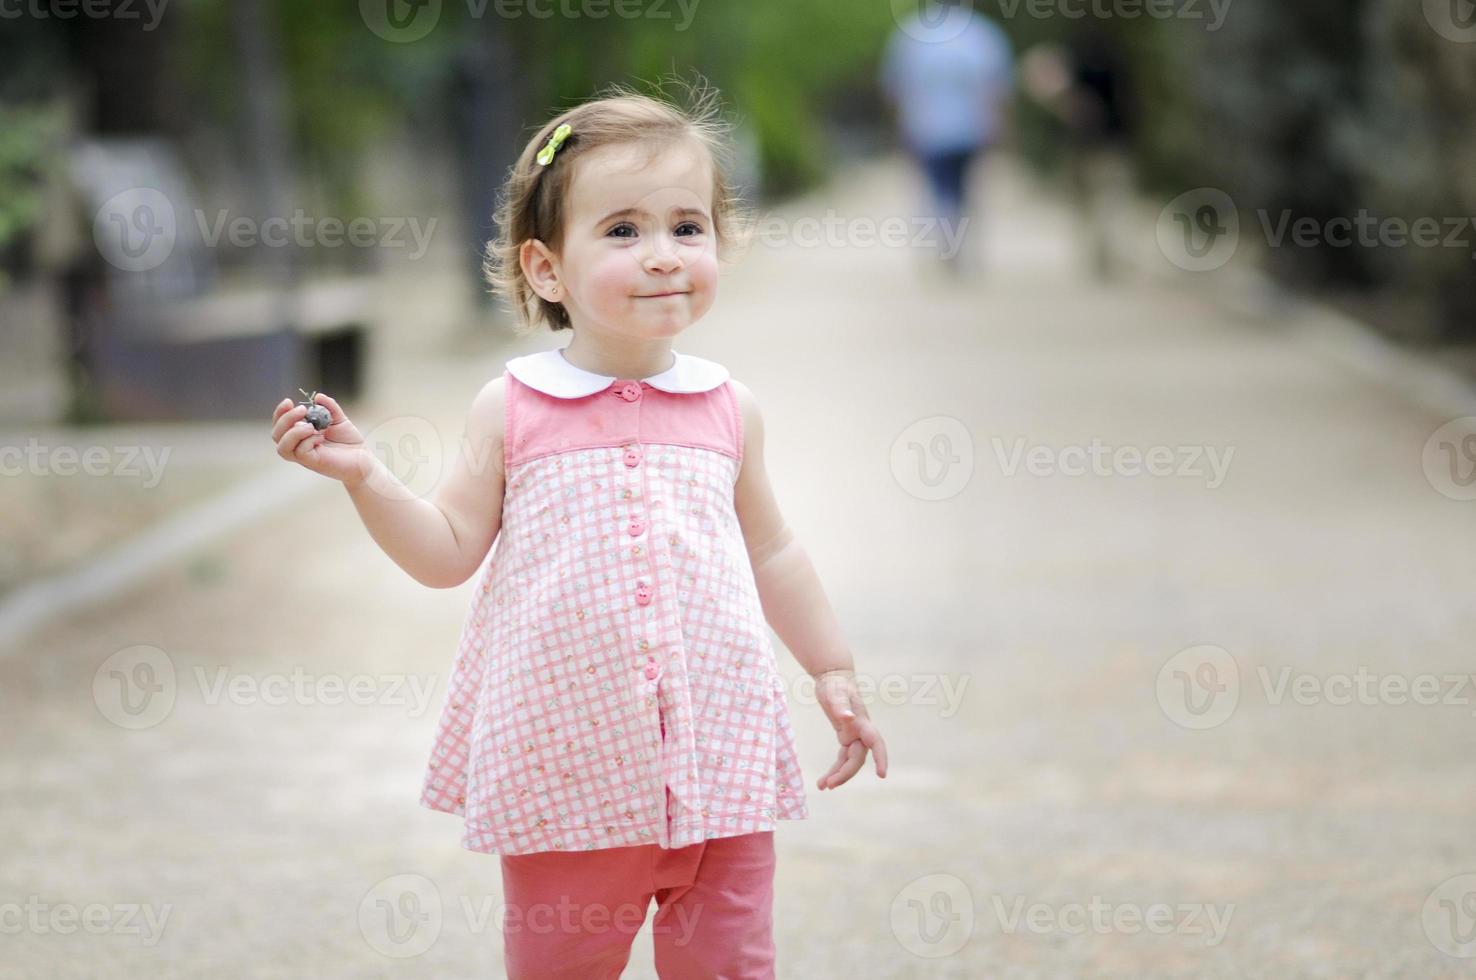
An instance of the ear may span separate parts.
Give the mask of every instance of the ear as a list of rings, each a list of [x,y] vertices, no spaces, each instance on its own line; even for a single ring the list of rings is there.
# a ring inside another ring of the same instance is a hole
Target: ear
[[[540,240],[528,239],[523,242],[519,250],[519,259],[522,272],[537,295],[550,302],[561,302],[565,295],[557,256]]]

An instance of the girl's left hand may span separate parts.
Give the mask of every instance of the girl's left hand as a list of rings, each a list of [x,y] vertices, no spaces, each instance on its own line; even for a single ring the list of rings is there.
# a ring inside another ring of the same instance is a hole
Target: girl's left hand
[[[885,778],[887,769],[887,754],[884,740],[868,714],[857,689],[853,670],[826,671],[816,678],[818,702],[836,731],[840,746],[837,759],[828,772],[818,780],[817,787],[821,790],[836,788],[849,780],[864,764],[868,751],[875,752],[874,765],[878,778]]]

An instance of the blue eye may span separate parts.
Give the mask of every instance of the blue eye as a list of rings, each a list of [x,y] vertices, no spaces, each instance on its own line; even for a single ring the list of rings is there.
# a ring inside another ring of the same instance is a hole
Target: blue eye
[[[691,227],[693,230],[692,234],[699,235],[703,233],[703,228],[698,223],[689,221],[679,226],[679,229],[685,227]]]
[[[634,230],[634,226],[627,222],[623,222],[613,227],[607,232],[607,236],[622,237],[627,237],[625,236],[616,236],[615,232],[623,228],[626,228]]]

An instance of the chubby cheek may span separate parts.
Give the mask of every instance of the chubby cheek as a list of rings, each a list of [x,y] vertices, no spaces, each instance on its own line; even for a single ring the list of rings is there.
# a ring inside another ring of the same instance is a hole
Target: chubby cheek
[[[587,299],[605,309],[618,309],[634,302],[628,298],[637,290],[641,271],[630,254],[613,251],[599,257],[589,269],[586,283]]]
[[[692,301],[695,314],[699,316],[711,306],[715,299],[718,280],[718,264],[715,250],[709,247],[702,250],[701,254],[693,259],[687,266],[687,278],[693,291]]]

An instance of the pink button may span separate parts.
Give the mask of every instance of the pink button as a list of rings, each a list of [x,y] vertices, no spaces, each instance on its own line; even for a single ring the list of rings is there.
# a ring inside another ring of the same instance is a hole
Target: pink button
[[[641,461],[642,455],[639,448],[628,448],[624,455],[624,463],[629,467],[634,467]]]
[[[625,382],[616,389],[621,398],[629,402],[633,402],[641,397],[641,389],[639,383],[635,382]]]
[[[638,517],[631,517],[628,526],[628,533],[632,536],[638,536],[645,530],[645,523]]]
[[[653,590],[648,586],[643,584],[638,586],[636,593],[636,600],[639,605],[644,606],[649,605],[652,599]]]
[[[659,675],[659,668],[657,664],[653,662],[648,662],[644,667],[645,678],[654,680]]]

